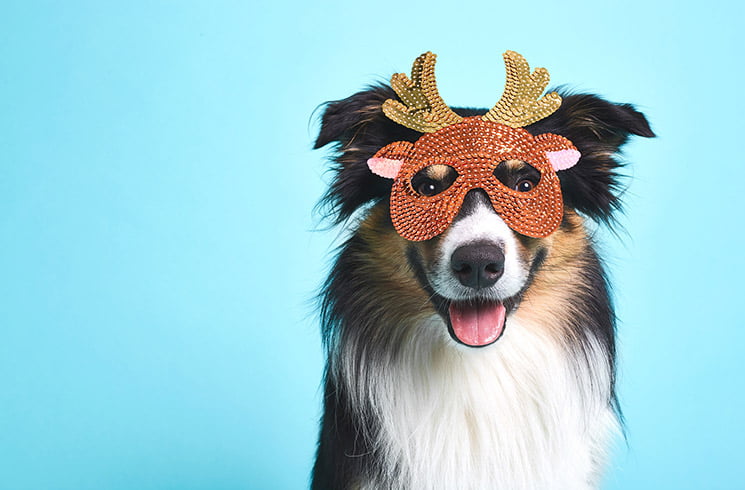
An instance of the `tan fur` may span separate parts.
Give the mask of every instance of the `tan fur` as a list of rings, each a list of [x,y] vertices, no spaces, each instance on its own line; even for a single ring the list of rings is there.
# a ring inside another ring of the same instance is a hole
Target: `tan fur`
[[[425,168],[428,177],[434,180],[443,180],[450,175],[453,171],[452,167],[445,165],[439,164],[430,165]]]
[[[419,318],[424,318],[434,313],[434,309],[431,305],[427,293],[422,289],[409,265],[406,256],[406,247],[409,242],[397,234],[390,223],[390,218],[386,203],[381,203],[373,208],[360,227],[360,235],[375,251],[361,256],[362,268],[370,271],[369,278],[373,282],[372,286],[381,297],[385,297],[391,311],[398,312],[405,316],[412,311],[420,311],[422,315],[415,315]]]
[[[523,297],[523,307],[516,310],[515,318],[525,320],[524,324],[542,325],[553,330],[553,334],[563,337],[571,333],[562,326],[571,325],[569,319],[573,313],[573,301],[572,296],[576,291],[589,288],[582,270],[586,267],[584,252],[589,245],[582,218],[573,211],[567,211],[564,219],[568,222],[568,226],[563,226],[550,236],[541,240],[540,245],[548,250],[546,260]],[[532,247],[525,247],[522,254],[532,254]]]
[[[520,160],[514,159],[506,160],[500,163],[499,166],[506,166],[509,171],[515,171],[519,170],[529,164]]]

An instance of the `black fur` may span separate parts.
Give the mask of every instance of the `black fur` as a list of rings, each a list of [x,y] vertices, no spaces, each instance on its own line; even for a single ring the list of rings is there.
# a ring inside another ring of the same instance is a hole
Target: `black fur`
[[[369,463],[370,457],[367,442],[369,438],[364,435],[370,431],[361,430],[359,420],[356,420],[351,409],[348,405],[349,396],[339,391],[343,389],[327,375],[325,383],[324,406],[324,412],[321,431],[316,460],[313,471],[312,490],[348,489],[360,475],[364,474]]]
[[[328,103],[322,117],[321,130],[315,144],[316,150],[332,142],[336,153],[334,159],[335,165],[332,170],[335,174],[331,186],[321,201],[325,216],[338,223],[346,219],[363,204],[387,196],[391,188],[391,181],[371,173],[366,163],[380,148],[394,141],[416,141],[422,134],[390,121],[383,113],[381,107],[386,99],[397,98],[391,87],[380,85],[358,93],[346,99]]]
[[[565,205],[575,209],[593,218],[607,223],[612,217],[612,213],[622,205],[619,196],[620,187],[618,170],[622,166],[614,156],[627,141],[630,135],[649,137],[655,136],[643,114],[639,112],[630,104],[614,104],[594,95],[584,94],[563,94],[561,107],[552,115],[526,128],[531,134],[554,133],[566,137],[577,147],[582,156],[578,164],[571,168],[557,173],[560,178]]]

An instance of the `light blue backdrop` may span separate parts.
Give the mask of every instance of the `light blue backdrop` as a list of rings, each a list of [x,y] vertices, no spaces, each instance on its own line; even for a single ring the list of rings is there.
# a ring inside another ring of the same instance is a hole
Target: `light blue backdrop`
[[[628,447],[619,447],[607,478],[606,489],[745,489],[743,442],[745,322],[743,318],[743,165],[742,160],[743,3],[739,2],[520,2],[468,1],[428,5],[397,1],[276,3],[262,2],[5,2],[0,3],[0,488],[12,489],[298,489],[307,486],[320,410],[321,349],[312,298],[328,263],[336,232],[312,232],[319,225],[310,211],[325,186],[323,153],[309,150],[318,126],[312,114],[320,102],[342,98],[397,71],[407,71],[414,57],[427,49],[439,53],[438,82],[450,105],[491,106],[504,85],[500,52],[512,48],[551,72],[554,82],[635,104],[648,115],[660,138],[631,143],[626,154],[632,162],[625,235],[604,242],[616,289],[620,323],[620,394],[628,425]]]

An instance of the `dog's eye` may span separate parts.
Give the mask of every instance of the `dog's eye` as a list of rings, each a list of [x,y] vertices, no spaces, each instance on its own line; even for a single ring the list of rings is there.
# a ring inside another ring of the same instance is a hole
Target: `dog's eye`
[[[533,166],[521,160],[507,160],[502,162],[495,168],[494,173],[495,177],[504,185],[519,192],[528,192],[534,189],[539,183],[541,176],[540,172]]]
[[[524,179],[522,180],[516,184],[515,189],[516,190],[520,192],[527,192],[531,191],[534,187],[534,183],[528,179]]]
[[[435,195],[440,192],[436,182],[430,179],[426,179],[416,187],[416,191],[420,194],[426,196],[431,196]]]
[[[415,174],[411,180],[411,186],[418,194],[428,197],[441,193],[450,187],[456,179],[458,175],[454,168],[448,165],[440,164],[435,164],[424,168]]]

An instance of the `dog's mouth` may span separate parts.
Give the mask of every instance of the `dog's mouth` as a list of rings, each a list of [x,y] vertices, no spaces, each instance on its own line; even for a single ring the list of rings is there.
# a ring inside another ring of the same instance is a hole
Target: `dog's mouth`
[[[509,313],[516,309],[520,301],[521,293],[503,300],[485,299],[472,299],[461,301],[450,300],[434,293],[431,297],[436,310],[442,317],[447,325],[449,334],[454,341],[469,347],[484,347],[492,344],[501,338],[505,331]]]
[[[493,344],[502,337],[505,331],[509,315],[519,307],[524,294],[531,285],[535,272],[543,262],[546,253],[543,249],[537,253],[532,263],[527,279],[520,290],[514,295],[502,299],[475,296],[464,300],[456,300],[448,298],[438,293],[429,280],[422,264],[422,260],[416,248],[412,246],[407,251],[409,261],[420,284],[429,295],[431,303],[447,325],[449,334],[453,340],[463,345],[471,347],[483,347]]]
[[[504,331],[506,320],[506,308],[503,302],[496,301],[457,302],[451,301],[448,308],[448,325],[451,336],[456,340],[463,344],[474,347],[480,347],[492,344],[501,337]]]

